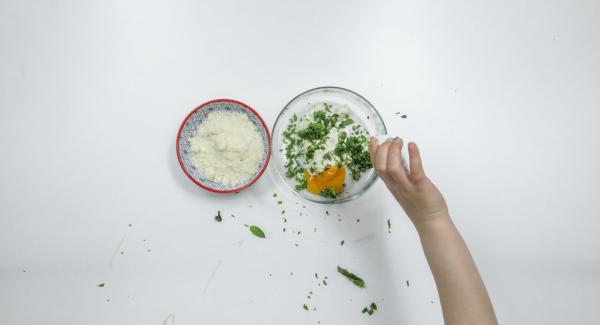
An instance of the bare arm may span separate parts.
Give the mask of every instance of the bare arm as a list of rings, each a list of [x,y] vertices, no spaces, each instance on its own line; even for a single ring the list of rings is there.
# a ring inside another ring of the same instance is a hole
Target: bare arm
[[[392,194],[400,204],[416,227],[427,259],[436,282],[441,302],[445,325],[456,325],[474,324],[483,325],[496,325],[497,321],[492,305],[482,280],[466,245],[450,218],[445,200],[437,188],[425,175],[417,146],[413,142],[408,145],[410,169],[403,165],[401,154],[403,143],[402,139],[388,140],[381,145],[372,137],[370,144],[371,159],[376,170]]]

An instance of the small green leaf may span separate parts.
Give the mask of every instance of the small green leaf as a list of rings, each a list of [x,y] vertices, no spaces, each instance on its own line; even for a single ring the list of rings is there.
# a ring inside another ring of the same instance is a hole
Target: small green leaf
[[[362,288],[366,285],[365,284],[364,280],[354,274],[339,266],[337,266],[337,268],[338,272],[345,276],[347,278],[353,283],[357,286]]]
[[[305,304],[303,304],[303,310],[304,308],[307,312],[308,310],[308,306]]]
[[[256,226],[253,225],[248,228],[250,229],[251,233],[260,238],[265,238],[265,234],[262,230],[262,229],[257,226]]]
[[[218,222],[222,222],[222,217],[220,212],[219,210],[216,216],[215,215],[215,220]]]
[[[373,310],[377,310],[377,306],[373,301],[370,306],[371,309]]]
[[[354,123],[354,120],[350,119],[352,118],[348,118],[346,119],[341,123],[340,124],[339,128],[344,128]]]
[[[362,310],[362,313],[367,313],[368,312],[368,308],[366,307],[365,306]]]

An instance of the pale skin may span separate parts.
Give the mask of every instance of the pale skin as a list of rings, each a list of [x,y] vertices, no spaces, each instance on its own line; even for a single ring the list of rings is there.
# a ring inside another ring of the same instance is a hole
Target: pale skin
[[[380,145],[376,138],[371,138],[369,147],[374,168],[389,190],[404,210],[414,225],[419,235],[423,249],[436,283],[441,303],[445,325],[497,325],[496,317],[489,296],[471,255],[466,245],[450,217],[447,205],[441,193],[425,174],[417,145],[412,142],[408,144],[409,167],[402,160],[403,140],[398,138],[387,140]]]

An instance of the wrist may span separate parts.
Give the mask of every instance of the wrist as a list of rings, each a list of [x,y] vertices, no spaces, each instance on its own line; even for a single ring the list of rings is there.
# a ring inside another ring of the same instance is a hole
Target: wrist
[[[428,232],[436,232],[445,229],[449,226],[453,226],[451,218],[447,210],[437,212],[421,218],[417,219],[412,219],[414,225],[418,233],[420,234]]]

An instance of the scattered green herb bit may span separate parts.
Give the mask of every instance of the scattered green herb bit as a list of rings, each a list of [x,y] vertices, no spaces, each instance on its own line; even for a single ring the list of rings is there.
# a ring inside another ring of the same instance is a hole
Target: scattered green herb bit
[[[105,287],[105,283],[100,283],[96,286],[99,287]]]
[[[345,240],[342,240],[340,243],[341,246],[343,246],[345,242]]]
[[[329,211],[325,211],[325,214],[328,215],[329,215]]]
[[[337,197],[337,193],[334,190],[330,188],[325,188],[327,189],[323,189],[320,193],[320,195],[327,198],[334,199]]]
[[[250,229],[251,233],[260,238],[265,238],[265,234],[262,230],[262,229],[257,226],[256,226],[253,225],[248,228]]]
[[[222,221],[222,217],[220,212],[219,210],[216,216],[215,215],[215,219],[217,222],[221,222]]]
[[[298,243],[293,244],[297,247],[299,247]]]
[[[314,274],[315,278],[319,279],[318,278],[318,273],[316,273]]]
[[[326,280],[324,280],[322,281],[324,285],[328,285],[327,284]]]
[[[370,317],[377,309],[377,307],[375,303],[373,301],[369,307],[364,307],[362,310],[363,315],[365,313],[367,313]]]
[[[235,215],[233,214],[230,215],[232,216],[230,217],[235,218]]]
[[[391,223],[390,219],[387,219],[388,231],[389,233],[391,228]]]
[[[308,307],[305,303],[303,306],[303,310],[304,308],[307,312],[309,309]]]
[[[285,223],[287,222],[287,218],[284,217],[283,220],[284,224]]]
[[[339,128],[344,128],[354,123],[354,120],[350,118],[346,118],[345,120],[340,123]]]
[[[273,197],[277,197],[277,193],[273,193]]]
[[[301,233],[301,231],[298,231],[297,234],[300,235]]]
[[[409,281],[407,279],[406,282],[407,287],[411,286],[410,285]]]
[[[338,272],[345,276],[347,278],[353,283],[357,286],[362,288],[366,285],[365,284],[364,280],[354,274],[339,266],[337,266],[337,268]]]
[[[279,205],[280,205],[284,202],[282,200],[278,200],[277,203]]]
[[[281,214],[283,214],[281,215],[285,214],[285,210],[282,210]]]
[[[406,117],[407,119],[407,115],[401,115],[401,118],[405,119]]]

